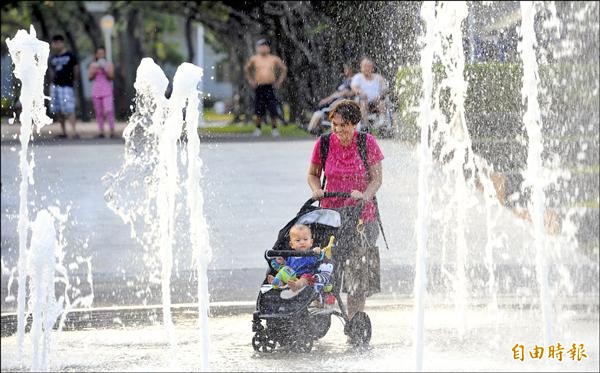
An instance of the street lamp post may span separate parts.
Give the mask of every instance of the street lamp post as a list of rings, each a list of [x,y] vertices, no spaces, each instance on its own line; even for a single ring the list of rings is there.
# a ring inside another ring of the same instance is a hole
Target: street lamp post
[[[198,127],[202,126],[204,122],[203,111],[204,111],[203,102],[204,93],[203,91],[204,87],[203,85],[203,81],[206,76],[206,72],[204,69],[204,29],[202,25],[198,23],[196,31],[196,53],[195,64],[203,69],[203,76],[198,85],[198,89],[201,93],[202,97],[199,103],[199,114]]]
[[[111,42],[112,30],[114,26],[114,17],[111,15],[104,15],[100,21],[100,25],[103,32],[104,40],[106,51],[106,56],[107,60],[112,62],[112,49]]]

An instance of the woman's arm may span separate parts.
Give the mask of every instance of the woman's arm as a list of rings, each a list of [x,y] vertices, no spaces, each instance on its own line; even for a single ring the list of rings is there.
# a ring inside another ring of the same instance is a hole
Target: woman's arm
[[[93,62],[89,64],[88,75],[89,80],[93,80],[94,79],[97,72],[98,67],[96,62]]]
[[[253,79],[252,75],[252,71],[254,68],[254,57],[251,57],[244,67],[244,75],[249,84],[252,88],[256,88],[257,84],[255,80]]]
[[[377,163],[371,166],[370,167],[371,180],[366,189],[363,195],[365,200],[371,200],[380,188],[382,184],[382,166],[381,162],[377,162]]]
[[[359,199],[361,198],[367,201],[372,200],[374,196],[382,184],[382,166],[381,162],[378,162],[370,167],[371,180],[366,189],[365,192],[361,193],[355,190],[351,193],[353,198]]]
[[[105,70],[109,79],[112,80],[114,79],[114,65],[110,62],[106,64],[106,66]]]
[[[364,99],[366,96],[357,83],[353,83],[351,86],[351,90],[354,95]]]
[[[320,100],[318,104],[321,105],[319,106],[325,105],[330,102],[339,97],[339,93],[336,91],[330,95]]]
[[[321,178],[322,169],[320,165],[316,165],[311,163],[309,167],[307,179],[308,184],[311,189],[314,198],[320,198],[324,196],[324,192],[321,188],[321,183],[320,176]]]
[[[386,80],[380,75],[378,76],[380,88],[379,93],[376,97],[374,101],[378,102],[385,99],[389,92],[389,87]]]

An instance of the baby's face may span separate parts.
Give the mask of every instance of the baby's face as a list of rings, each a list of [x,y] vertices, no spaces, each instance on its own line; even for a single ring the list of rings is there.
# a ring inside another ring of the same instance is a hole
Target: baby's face
[[[310,231],[305,229],[303,230],[298,230],[290,232],[290,245],[294,250],[298,250],[303,251],[311,249],[313,242]]]

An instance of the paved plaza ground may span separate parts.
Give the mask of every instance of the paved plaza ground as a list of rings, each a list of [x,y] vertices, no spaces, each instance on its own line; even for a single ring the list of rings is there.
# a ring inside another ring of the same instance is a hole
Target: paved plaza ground
[[[266,268],[263,252],[272,246],[280,229],[309,197],[306,174],[314,139],[246,139],[202,141],[201,154],[204,165],[202,182],[212,255],[209,267],[209,290],[213,309],[222,308],[210,319],[211,367],[218,371],[245,370],[273,371],[288,363],[292,370],[413,370],[413,287],[416,246],[415,232],[418,163],[417,148],[412,144],[388,140],[379,141],[384,153],[384,183],[378,195],[390,250],[386,250],[381,239],[382,293],[369,300],[368,309],[373,321],[373,343],[368,351],[354,351],[346,345],[340,322],[334,321],[328,335],[307,355],[274,354],[267,357],[256,355],[251,348],[251,310]],[[94,307],[113,306],[92,330],[63,331],[59,336],[56,353],[51,355],[53,367],[67,371],[129,370],[197,370],[199,335],[193,320],[176,314],[178,346],[174,353],[168,349],[161,325],[132,326],[115,314],[131,305],[158,304],[161,298],[141,299],[134,294],[141,285],[135,280],[147,270],[140,245],[130,237],[130,230],[106,205],[101,177],[120,168],[123,157],[122,139],[93,139],[91,130],[82,139],[54,141],[50,137],[34,141],[34,183],[30,188],[31,211],[53,205],[69,209],[69,223],[65,230],[68,258],[91,256],[94,291]],[[517,342],[530,346],[542,342],[538,298],[533,292],[512,294],[513,298],[500,298],[501,313],[492,317],[486,310],[489,299],[473,293],[473,304],[481,305],[471,310],[464,341],[459,338],[453,307],[436,309],[452,303],[452,294],[427,298],[425,370],[598,370],[598,313],[595,284],[591,284],[591,291],[583,289],[575,307],[563,309],[555,316],[556,337],[553,341],[563,344],[586,343],[589,359],[581,361],[514,361],[511,349]],[[17,221],[18,213],[18,143],[7,134],[0,145],[2,194],[1,206],[2,300],[3,324],[16,304],[6,299],[8,270],[16,265],[18,253]],[[497,266],[507,265],[519,272],[530,273],[533,244],[530,225],[505,208],[494,209],[493,235],[503,243],[493,254]],[[485,203],[481,193],[474,192],[466,219],[469,263],[484,263],[487,235]],[[197,289],[193,279],[190,252],[175,249],[175,273],[172,283],[174,304],[193,302]],[[15,357],[15,335],[2,338],[2,370],[19,370]],[[440,226],[431,225],[429,263],[439,263],[442,259]],[[433,192],[431,211],[442,211],[446,202]],[[85,283],[85,268],[70,266],[73,276]],[[573,277],[575,286],[592,278],[588,273]],[[439,170],[434,169],[432,185],[444,182]]]
[[[310,195],[305,179],[314,139],[292,140],[266,138],[255,141],[204,142],[200,149],[204,165],[202,184],[205,201],[205,215],[209,226],[212,260],[209,266],[212,282],[212,301],[252,300],[265,270],[264,251],[272,247],[280,228],[294,216]],[[130,280],[146,270],[140,244],[131,238],[129,228],[107,207],[101,180],[105,174],[117,171],[122,164],[123,142],[117,140],[104,139],[100,140],[71,140],[34,142],[31,148],[35,154],[34,183],[30,200],[36,209],[55,204],[63,209],[70,207],[69,224],[64,232],[69,246],[65,250],[83,257],[91,256],[98,305],[108,305],[111,301],[103,298],[102,289],[107,287],[117,292]],[[409,296],[413,278],[410,271],[394,270],[400,268],[409,269],[415,261],[416,243],[414,234],[416,215],[418,162],[414,145],[382,139],[380,143],[386,158],[384,162],[384,183],[378,195],[390,250],[386,250],[380,236],[381,267],[386,271],[383,291],[391,293],[399,289]],[[3,141],[0,151],[2,156],[1,247],[5,269],[15,266],[18,253],[18,237],[16,231],[18,212],[18,142]],[[516,217],[507,210],[497,210],[496,227],[500,236],[510,233],[515,240],[505,239],[506,251],[496,253],[499,264],[531,243],[530,227],[528,223]],[[485,219],[485,206],[481,194],[474,194],[476,206],[469,210],[467,238],[475,260],[483,258],[487,230],[478,228]],[[187,283],[192,270],[190,254],[187,250],[175,251],[175,282]],[[431,260],[435,262],[440,255],[439,226],[430,226],[433,235]],[[446,200],[434,201],[431,209],[441,211]],[[222,284],[240,282],[240,287],[228,290]],[[15,306],[3,303],[3,307],[11,308]]]
[[[495,313],[485,309],[471,309],[467,316],[470,322],[461,339],[453,309],[428,309],[425,315],[424,371],[598,371],[598,330],[597,313],[570,318],[568,326],[555,329],[551,344],[559,343],[565,347],[562,361],[548,357],[548,350],[536,322],[537,311],[502,309]],[[413,335],[414,331],[412,307],[367,308],[373,324],[372,342],[368,349],[355,349],[347,345],[341,322],[334,317],[327,336],[316,342],[310,354],[280,351],[265,355],[254,352],[250,343],[252,337],[250,312],[209,318],[209,349],[211,371],[346,371],[414,371]],[[56,335],[56,346],[50,355],[50,370],[75,371],[199,371],[200,332],[195,325],[195,317],[175,317],[177,348],[170,349],[163,327],[159,325],[142,327],[115,326],[111,328],[64,331]],[[2,338],[2,371],[20,370],[16,358],[16,337]],[[572,360],[567,352],[574,343],[584,345],[586,358]],[[525,354],[523,361],[514,358],[512,349],[517,343],[524,346]],[[528,353],[536,346],[544,346],[544,358],[532,359]],[[28,365],[32,347],[28,342],[25,359]]]

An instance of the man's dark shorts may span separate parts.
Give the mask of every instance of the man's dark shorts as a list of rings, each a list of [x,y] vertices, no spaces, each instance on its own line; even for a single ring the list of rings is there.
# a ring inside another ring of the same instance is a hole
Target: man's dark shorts
[[[255,104],[255,114],[259,117],[264,117],[268,110],[272,118],[276,118],[279,117],[278,108],[278,103],[273,86],[271,85],[258,85],[256,89]]]

